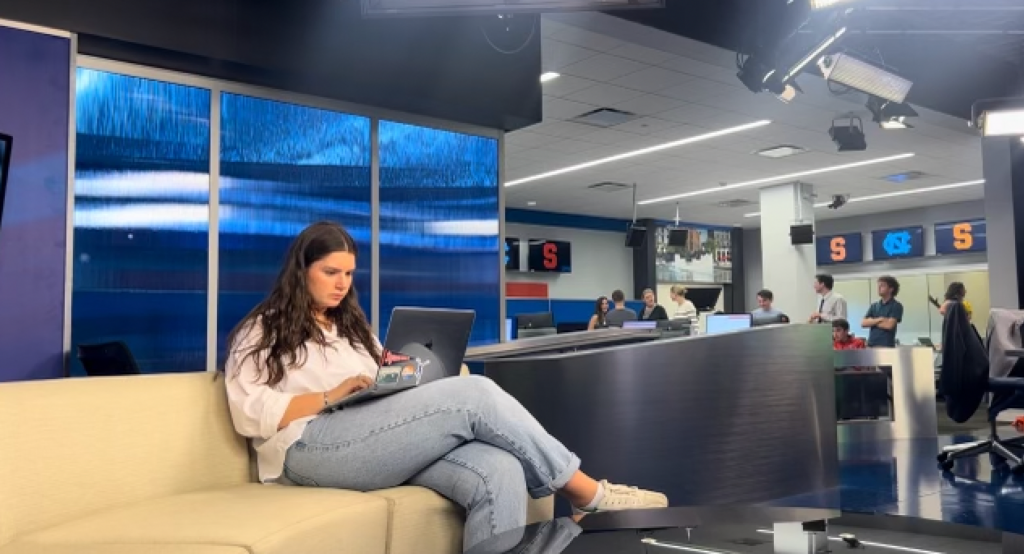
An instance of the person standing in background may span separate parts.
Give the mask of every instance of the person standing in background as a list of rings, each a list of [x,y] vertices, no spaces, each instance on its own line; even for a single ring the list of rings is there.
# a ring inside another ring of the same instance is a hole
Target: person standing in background
[[[612,300],[614,304],[614,309],[608,312],[605,319],[608,326],[612,326],[621,327],[625,321],[633,321],[637,320],[637,316],[636,312],[626,306],[624,293],[620,290],[615,290],[612,294]]]
[[[840,294],[833,291],[834,283],[834,279],[831,275],[825,274],[817,274],[813,286],[816,294],[820,297],[817,311],[813,313],[809,319],[809,323],[829,323],[839,319],[847,320],[847,304],[844,298]]]
[[[868,347],[896,347],[896,336],[898,324],[902,321],[903,307],[901,303],[896,300],[900,287],[899,283],[893,276],[881,276],[877,282],[877,289],[880,300],[871,305],[862,322],[862,327],[869,329]]]
[[[696,320],[698,316],[698,311],[694,304],[685,297],[687,290],[683,285],[673,285],[670,290],[670,298],[676,305],[672,318],[675,319],[683,319]]]
[[[669,319],[665,308],[658,304],[653,290],[648,288],[644,290],[642,298],[645,304],[644,308],[639,317],[640,321],[656,321]]]
[[[949,305],[954,302],[960,302],[963,306],[968,316],[968,320],[972,320],[973,312],[972,308],[969,302],[965,300],[966,294],[966,288],[962,282],[952,282],[948,287],[942,304],[940,305],[936,302],[940,314],[944,317],[949,309]]]
[[[588,330],[592,330],[604,328],[608,327],[607,316],[609,309],[609,301],[607,297],[602,296],[597,299],[595,306],[595,311],[590,320],[588,326]]]

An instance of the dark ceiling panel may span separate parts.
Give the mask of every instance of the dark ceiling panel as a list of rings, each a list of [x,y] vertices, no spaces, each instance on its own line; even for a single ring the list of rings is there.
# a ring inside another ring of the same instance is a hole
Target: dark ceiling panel
[[[850,24],[851,32],[842,45],[855,53],[886,64],[915,83],[907,102],[964,119],[969,119],[971,105],[979,99],[1008,96],[1021,93],[1023,58],[1020,63],[992,53],[991,49],[953,35],[920,33],[922,23],[917,23],[915,34],[880,34],[876,32],[884,22],[891,29],[908,28],[909,22],[900,26],[898,17],[914,17],[918,19],[928,14],[894,14],[857,10]],[[792,17],[793,10],[787,8],[788,0],[668,0],[665,9],[648,12],[608,12],[618,17],[730,50],[749,53],[759,46],[770,45],[782,37],[787,17]],[[812,41],[813,37],[799,35],[794,39]],[[1024,41],[1020,41],[1023,56]]]
[[[327,97],[492,128],[515,130],[541,120],[540,53],[539,21],[536,16],[521,16],[510,34],[499,33],[482,18],[434,18],[363,20],[357,0],[88,0],[2,0],[0,17],[79,33],[82,53]],[[491,43],[511,53],[501,53]]]

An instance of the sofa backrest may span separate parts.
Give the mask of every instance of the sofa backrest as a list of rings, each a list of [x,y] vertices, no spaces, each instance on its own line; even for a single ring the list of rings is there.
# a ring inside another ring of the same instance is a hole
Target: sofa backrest
[[[245,441],[235,434],[230,420],[222,375],[207,373],[84,378],[0,384],[0,546],[16,536],[67,521],[98,510],[164,496],[250,482],[248,453]]]

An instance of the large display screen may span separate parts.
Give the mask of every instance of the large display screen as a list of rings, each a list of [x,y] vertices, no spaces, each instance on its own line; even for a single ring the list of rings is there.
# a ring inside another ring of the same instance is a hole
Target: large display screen
[[[398,306],[472,309],[477,312],[470,344],[487,344],[499,341],[504,323],[500,316],[503,249],[499,239],[498,175],[499,153],[496,139],[382,120],[379,125],[380,188],[379,192],[380,258],[379,263],[380,333],[386,333],[393,308]]]
[[[572,273],[572,256],[571,243],[564,241],[559,241],[539,239],[529,239],[528,244],[528,270],[538,272]]]
[[[519,271],[521,268],[521,262],[520,257],[521,253],[520,240],[517,238],[506,237],[504,241],[504,264],[506,270]]]
[[[923,231],[923,226],[872,231],[872,248],[874,260],[888,260],[920,257],[924,256]]]
[[[936,250],[936,254],[941,255],[956,254],[972,252],[983,252],[987,250],[987,225],[984,218],[937,224],[934,227],[934,234]]]
[[[368,118],[321,109],[227,93],[221,93],[221,121],[218,323],[218,362],[225,360],[227,335],[254,306],[266,297],[276,279],[289,244],[309,224],[323,219],[342,224],[355,239],[359,250],[354,285],[361,306],[369,318],[371,303],[371,229],[370,122]]]
[[[79,67],[76,79],[76,146],[72,315],[72,345],[124,340],[144,373],[206,370],[206,360],[209,223],[211,91],[204,89]],[[83,370],[75,360],[71,373],[80,374]]]
[[[849,233],[837,235],[816,237],[816,261],[818,266],[848,263],[859,263],[863,261],[863,237],[861,233]]]

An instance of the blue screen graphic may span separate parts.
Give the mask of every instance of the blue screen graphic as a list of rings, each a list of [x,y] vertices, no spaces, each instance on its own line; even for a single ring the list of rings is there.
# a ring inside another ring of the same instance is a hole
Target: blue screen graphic
[[[144,373],[205,370],[208,268],[209,164],[211,92],[203,89],[81,68],[77,70],[76,122],[77,144],[74,223],[74,253],[72,307],[72,346],[124,340]],[[83,374],[82,366],[74,361],[70,373]]]
[[[503,250],[499,244],[498,225],[498,143],[493,139],[387,121],[380,121],[380,333],[385,335],[393,307],[404,306],[473,309],[477,313],[470,344],[486,344],[498,341],[504,325],[500,318],[500,273],[503,267]]]
[[[920,257],[924,256],[923,233],[923,227],[913,227],[876,231],[872,231],[872,247],[874,260],[887,260]]]
[[[224,363],[227,336],[233,328],[271,289],[291,241],[309,224],[323,219],[341,223],[356,239],[359,249],[355,286],[363,309],[369,318],[371,297],[371,174],[370,122],[368,118],[303,106],[225,93],[221,97],[221,132],[218,323],[218,364]]]
[[[974,219],[955,222],[936,224],[934,230],[936,253],[940,255],[957,254],[972,252],[983,252],[987,250],[987,222],[983,219]]]

